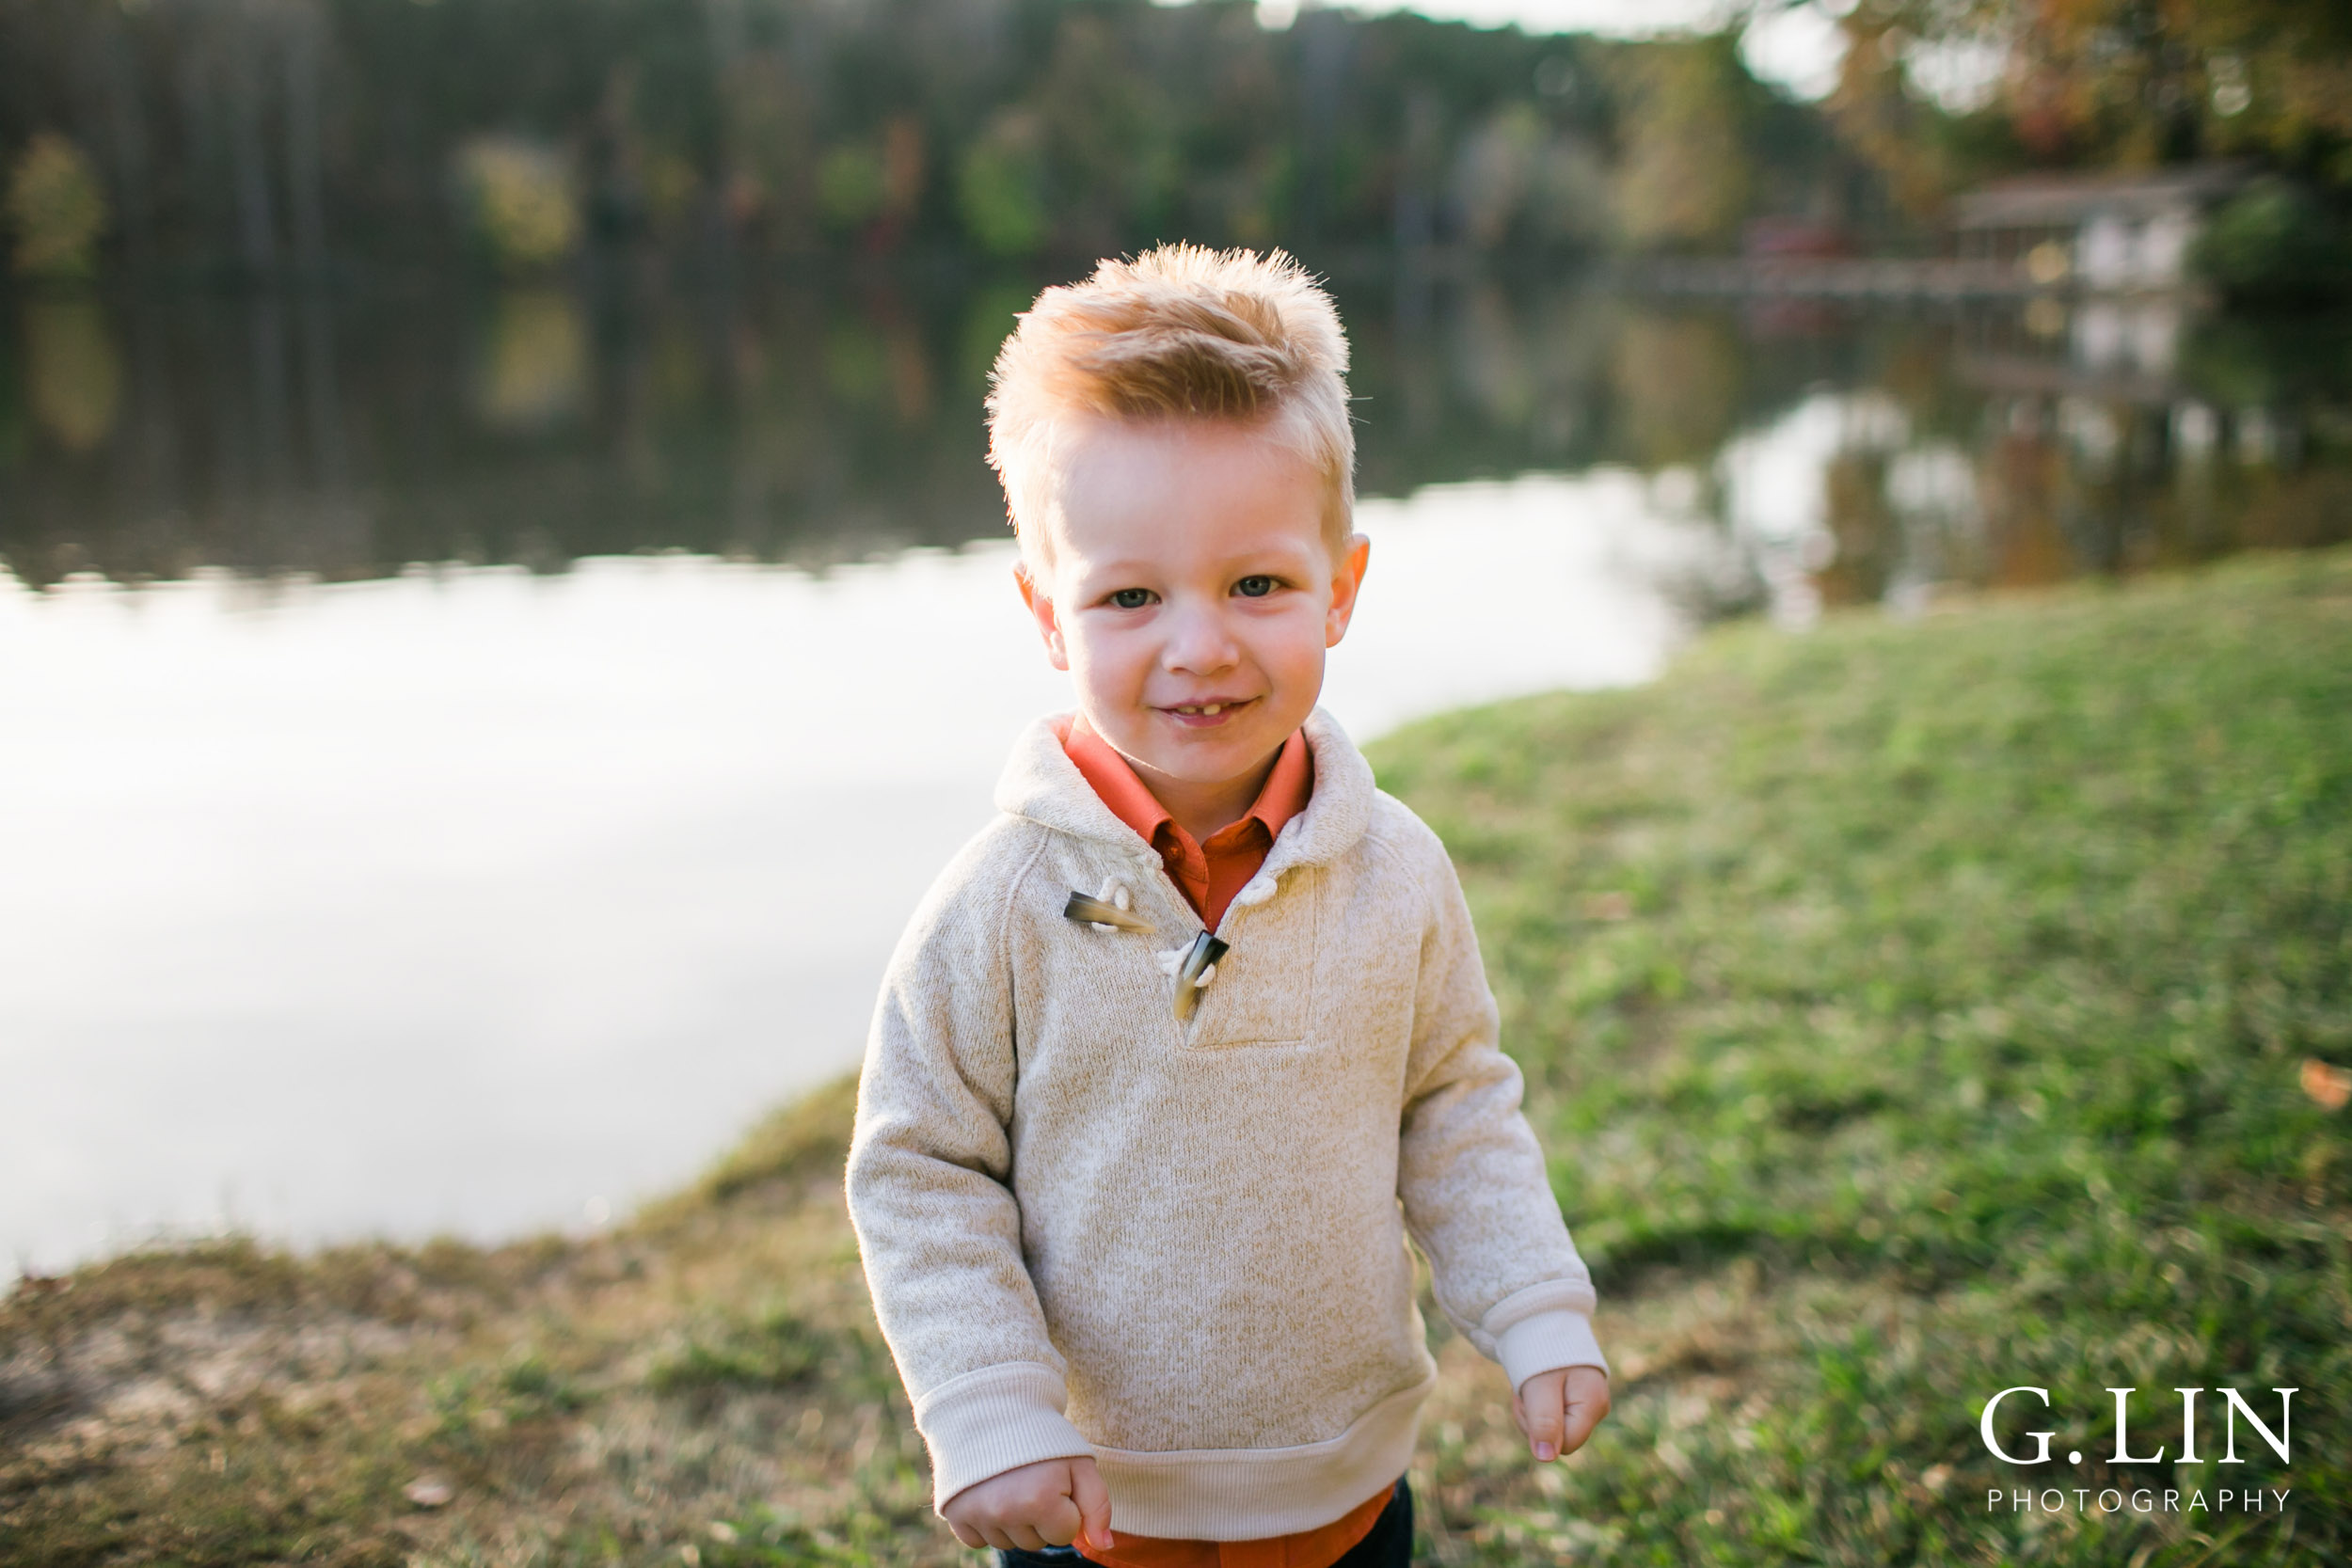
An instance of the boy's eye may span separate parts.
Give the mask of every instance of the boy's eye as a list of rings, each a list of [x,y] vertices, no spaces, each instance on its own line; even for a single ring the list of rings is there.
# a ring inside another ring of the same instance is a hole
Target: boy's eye
[[[1138,588],[1127,588],[1113,592],[1108,597],[1111,604],[1122,610],[1136,610],[1145,607],[1152,599],[1152,592]]]
[[[1276,583],[1272,577],[1262,575],[1255,575],[1240,578],[1234,585],[1234,592],[1244,596],[1257,597],[1265,595],[1274,590]]]

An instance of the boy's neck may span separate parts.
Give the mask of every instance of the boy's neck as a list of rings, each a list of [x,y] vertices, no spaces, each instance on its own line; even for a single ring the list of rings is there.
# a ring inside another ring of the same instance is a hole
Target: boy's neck
[[[1127,759],[1136,775],[1172,818],[1197,844],[1205,844],[1211,836],[1245,817],[1257,801],[1281,752],[1279,745],[1248,771],[1229,780],[1209,784],[1173,779],[1131,758]]]
[[[1073,716],[1073,725],[1117,755],[1171,819],[1199,844],[1247,816],[1257,802],[1288,741],[1277,746],[1248,770],[1229,780],[1209,784],[1174,779],[1119,751],[1080,713]]]

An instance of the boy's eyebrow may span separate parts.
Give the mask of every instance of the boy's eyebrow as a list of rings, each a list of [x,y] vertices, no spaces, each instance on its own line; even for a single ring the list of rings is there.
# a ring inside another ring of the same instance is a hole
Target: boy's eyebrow
[[[1229,569],[1237,564],[1271,567],[1295,565],[1298,560],[1310,559],[1313,551],[1289,548],[1280,544],[1270,544],[1241,550],[1222,563]],[[1082,570],[1085,578],[1106,578],[1168,570],[1165,561],[1150,557],[1132,557],[1085,563]],[[1276,557],[1282,558],[1269,562],[1261,558]]]
[[[1161,569],[1162,563],[1148,558],[1121,558],[1105,562],[1086,563],[1083,569],[1087,576],[1120,576],[1138,572]]]

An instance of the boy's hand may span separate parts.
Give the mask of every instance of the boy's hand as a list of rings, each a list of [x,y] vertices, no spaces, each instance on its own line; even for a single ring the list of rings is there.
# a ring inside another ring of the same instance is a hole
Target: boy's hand
[[[1513,1396],[1513,1417],[1529,1440],[1534,1458],[1540,1462],[1565,1456],[1580,1449],[1611,1407],[1607,1374],[1597,1368],[1578,1366],[1531,1375]]]
[[[1078,1544],[1106,1551],[1112,1547],[1109,1496],[1091,1456],[1043,1461],[1009,1470],[954,1495],[941,1511],[959,1541],[967,1546],[1036,1550],[1048,1545]]]

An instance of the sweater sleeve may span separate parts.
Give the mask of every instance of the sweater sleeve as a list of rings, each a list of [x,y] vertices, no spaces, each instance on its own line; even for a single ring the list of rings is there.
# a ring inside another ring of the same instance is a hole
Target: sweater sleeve
[[[1523,1082],[1518,1067],[1498,1047],[1499,1019],[1461,887],[1440,844],[1416,821],[1430,904],[1422,944],[1401,1133],[1399,1187],[1407,1227],[1432,1266],[1436,1300],[1449,1320],[1481,1353],[1502,1363],[1514,1390],[1535,1372],[1580,1365],[1608,1370],[1589,1321],[1596,1303],[1590,1276],[1566,1230],[1535,1136],[1520,1110]]]
[[[880,1323],[913,1402],[914,1419],[932,1458],[935,1507],[992,1475],[1041,1460],[1091,1454],[1089,1445],[1065,1417],[1065,1363],[1052,1343],[1022,1251],[1020,1210],[1009,1184],[1016,1053],[1009,960],[1003,944],[1009,878],[982,878],[973,861],[990,859],[985,842],[949,867],[917,913],[888,967],[865,1056],[847,1176],[850,1211]]]

